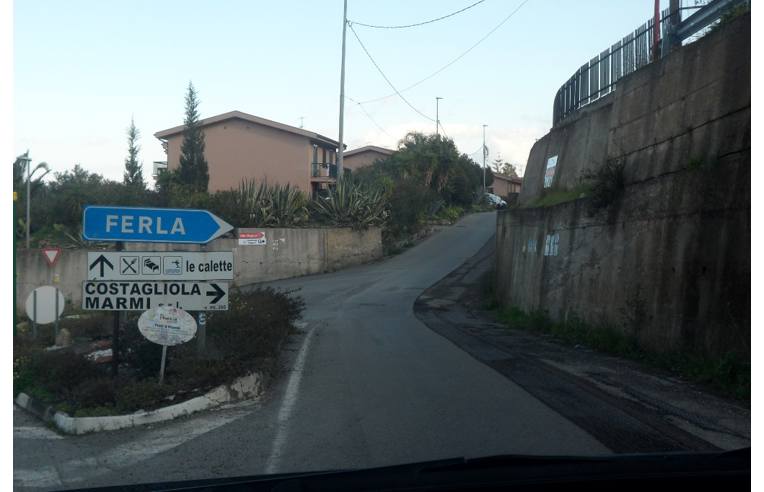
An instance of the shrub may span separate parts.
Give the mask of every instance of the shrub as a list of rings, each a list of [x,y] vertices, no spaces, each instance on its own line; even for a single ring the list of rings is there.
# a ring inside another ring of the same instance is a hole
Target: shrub
[[[301,299],[290,296],[289,292],[277,291],[272,288],[262,288],[249,292],[232,291],[229,296],[229,311],[211,312],[208,316],[207,337],[221,353],[223,357],[247,363],[258,357],[272,357],[276,355],[282,343],[292,331],[292,323],[300,318],[304,305]]]
[[[76,401],[79,407],[97,407],[110,405],[114,405],[115,401],[115,394],[113,382],[109,377],[101,377],[95,379],[87,380],[77,385],[72,394],[72,400]]]
[[[624,163],[620,161],[608,160],[605,165],[595,170],[583,173],[582,179],[590,184],[589,193],[588,193],[591,198],[590,204],[594,210],[608,207],[614,202],[619,199],[625,188],[625,182]]]
[[[116,408],[121,412],[132,412],[143,409],[148,410],[153,408],[160,404],[162,400],[173,392],[174,388],[170,385],[165,384],[161,385],[156,381],[143,380],[143,381],[131,383],[119,388],[116,392]]]
[[[449,222],[454,223],[463,215],[464,211],[463,207],[455,206],[449,206],[440,211],[438,217]]]
[[[389,227],[391,235],[395,237],[405,234],[417,233],[422,226],[428,206],[437,201],[437,196],[427,188],[413,180],[403,180],[392,191],[389,201]]]
[[[71,317],[62,318],[60,322],[60,328],[65,328],[69,330],[73,338],[94,338],[111,335],[113,319],[111,314],[105,314],[102,312],[97,312],[92,314],[82,314]]]
[[[69,396],[74,388],[84,381],[99,376],[99,370],[93,363],[81,356],[69,351],[57,351],[46,353],[39,353],[34,357],[32,370],[38,383],[50,390],[63,396]]]
[[[161,355],[162,349],[161,345],[151,342],[142,336],[137,326],[137,316],[132,316],[125,320],[119,346],[120,354],[120,361],[126,363],[135,370],[139,378],[155,377],[158,375],[161,362]]]
[[[318,219],[339,226],[350,226],[356,229],[365,229],[370,226],[383,224],[387,216],[385,196],[382,191],[361,185],[349,179],[340,179],[335,188],[329,191],[327,196],[315,200],[311,203],[313,212]]]
[[[192,390],[196,389],[205,390],[221,384],[228,383],[232,380],[242,375],[245,369],[240,362],[226,357],[218,360],[211,360],[199,358],[192,356],[187,356],[174,359],[168,367],[166,376],[168,380],[174,380],[177,386]]]

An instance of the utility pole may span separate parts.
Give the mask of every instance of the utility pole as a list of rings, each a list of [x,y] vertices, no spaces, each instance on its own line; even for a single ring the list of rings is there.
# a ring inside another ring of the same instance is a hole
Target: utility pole
[[[437,97],[436,95],[436,136],[439,135],[439,100],[444,99],[441,97]]]
[[[342,37],[341,77],[340,84],[339,134],[339,143],[337,167],[337,175],[339,180],[343,175],[344,151],[343,132],[344,134],[344,97],[345,64],[346,42],[347,14],[347,0],[344,0],[343,22]]]
[[[483,151],[482,149],[483,155],[483,192],[485,195],[486,189],[486,157],[487,151],[485,143],[485,128],[488,126],[484,124],[483,127]]]

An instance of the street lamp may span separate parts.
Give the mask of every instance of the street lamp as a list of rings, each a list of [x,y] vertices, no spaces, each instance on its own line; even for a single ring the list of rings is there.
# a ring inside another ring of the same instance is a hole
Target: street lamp
[[[23,157],[19,159],[26,163],[27,171],[26,196],[26,248],[29,249],[30,247],[30,208],[31,204],[30,200],[31,196],[30,190],[31,178],[31,165],[32,159],[29,157],[28,153]]]

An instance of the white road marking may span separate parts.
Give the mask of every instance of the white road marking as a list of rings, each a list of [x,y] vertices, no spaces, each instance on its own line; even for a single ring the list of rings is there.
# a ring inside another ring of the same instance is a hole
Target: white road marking
[[[64,437],[45,427],[27,426],[19,426],[13,428],[13,439],[62,439]]]
[[[265,474],[271,474],[277,471],[288,431],[288,422],[290,418],[295,404],[297,400],[297,396],[303,373],[306,357],[316,328],[314,326],[307,334],[298,354],[284,394],[280,408],[277,417],[277,430],[270,455],[266,463]]]
[[[248,414],[257,401],[248,401],[226,406],[227,412],[224,416],[215,411],[181,422],[171,423],[165,427],[157,429],[147,435],[117,446],[106,452],[93,456],[67,461],[58,465],[58,469],[48,465],[33,469],[14,469],[14,482],[23,487],[60,487],[109,473],[115,470],[131,466],[180,445]]]
[[[45,488],[59,488],[64,486],[55,467],[51,466],[44,466],[40,468],[32,470],[20,470],[14,469],[13,473],[14,487]]]

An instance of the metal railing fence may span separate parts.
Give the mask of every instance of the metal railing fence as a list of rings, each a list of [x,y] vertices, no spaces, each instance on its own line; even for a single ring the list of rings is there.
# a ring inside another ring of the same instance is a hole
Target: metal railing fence
[[[655,26],[652,18],[581,66],[558,90],[554,100],[553,113],[553,124],[556,124],[585,106],[594,102],[615,90],[619,80],[656,59],[662,50],[668,51],[667,39],[680,43],[718,19],[730,8],[747,2],[743,0],[685,0],[673,15],[669,9],[664,9],[660,16],[660,42],[656,54],[652,43]]]

